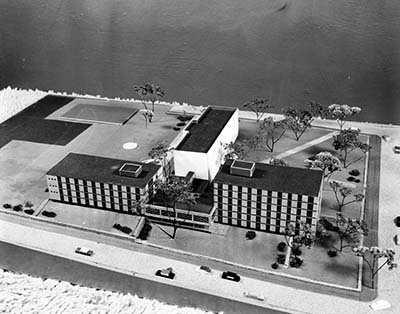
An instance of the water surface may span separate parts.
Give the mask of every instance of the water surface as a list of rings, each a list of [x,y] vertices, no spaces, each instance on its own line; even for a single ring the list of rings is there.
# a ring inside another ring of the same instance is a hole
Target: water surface
[[[246,1],[214,0],[192,0],[147,1],[132,0],[108,1],[88,0],[64,1],[60,0],[12,1],[0,0],[0,87],[14,86],[96,94],[112,97],[134,97],[132,85],[150,81],[162,86],[167,92],[166,101],[178,100],[200,105],[214,104],[238,107],[253,97],[269,97],[277,109],[288,106],[302,106],[309,98],[326,104],[339,103],[362,106],[363,110],[359,120],[400,124],[399,100],[400,96],[400,42],[398,34],[400,27],[400,2],[391,0],[358,1],[354,0],[252,0]]]

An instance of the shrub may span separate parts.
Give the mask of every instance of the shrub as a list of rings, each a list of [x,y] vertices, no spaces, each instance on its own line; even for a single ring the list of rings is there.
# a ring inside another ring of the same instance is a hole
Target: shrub
[[[24,210],[25,213],[29,215],[31,215],[35,212],[34,211],[33,209],[28,209]]]
[[[359,179],[355,179],[354,182],[356,183],[360,183],[362,181]]]
[[[355,180],[355,178],[351,176],[347,178],[348,179],[346,180],[351,182]]]
[[[303,260],[301,258],[297,257],[293,257],[292,259],[291,257],[290,264],[289,262],[290,267],[298,268],[303,264]]]
[[[276,263],[272,263],[274,264],[271,264],[271,267],[274,269],[276,269],[280,266]]]
[[[19,212],[23,210],[23,205],[22,204],[18,204],[18,205],[13,206],[13,210],[17,212]]]
[[[278,254],[277,257],[276,262],[279,264],[283,264],[285,263],[286,255],[284,254]]]
[[[299,256],[303,253],[302,252],[300,248],[299,247],[295,247],[292,251],[294,255]]]
[[[360,171],[356,169],[351,170],[349,173],[351,176],[356,176],[360,175]]]
[[[181,122],[176,124],[178,125],[176,126],[180,127],[185,126],[185,123],[183,122]]]
[[[42,215],[46,217],[52,218],[56,217],[56,213],[51,211],[44,211],[43,210]]]
[[[398,227],[400,227],[400,216],[397,216],[394,221],[395,225]]]
[[[3,203],[3,208],[7,209],[11,209],[12,207],[12,205],[7,203],[5,203],[4,205]]]
[[[329,257],[336,257],[337,255],[337,251],[335,250],[329,250],[327,253]]]
[[[173,130],[178,131],[181,129],[178,127],[173,127]]]
[[[251,240],[255,238],[256,237],[256,233],[253,231],[249,231],[247,232],[246,233],[246,238],[247,240]]]
[[[45,192],[49,192],[49,189],[47,188],[46,187]]]
[[[117,223],[116,222],[113,226],[113,228],[117,229],[118,230],[122,229],[121,228],[121,225]]]
[[[126,226],[121,226],[121,228],[119,230],[122,232],[126,234],[130,234],[132,231],[132,229]]]
[[[277,247],[278,251],[283,252],[286,248],[286,243],[284,242],[280,242]]]
[[[139,234],[138,238],[141,240],[146,240],[152,228],[152,226],[146,221],[140,233]]]
[[[30,201],[26,201],[24,206],[28,208],[30,208],[34,206],[34,204]]]
[[[185,121],[186,117],[182,116],[178,116],[177,119],[182,122]]]

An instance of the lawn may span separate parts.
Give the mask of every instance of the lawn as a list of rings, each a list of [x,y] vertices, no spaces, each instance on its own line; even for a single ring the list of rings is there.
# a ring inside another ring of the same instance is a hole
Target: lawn
[[[39,216],[42,218],[60,222],[71,225],[99,230],[120,235],[124,235],[125,234],[112,227],[116,222],[122,226],[126,226],[134,230],[136,229],[140,220],[144,218],[139,216],[92,208],[49,201],[40,212],[47,211],[56,213],[56,217],[52,218],[47,218],[40,214]]]
[[[270,151],[263,147],[258,148],[255,150],[250,152],[245,159],[254,161],[259,162],[269,158],[270,157],[274,157],[280,154],[296,147],[300,146],[309,142],[332,132],[332,130],[314,127],[307,130],[301,138],[297,142],[293,133],[289,130],[285,132],[281,139],[275,144],[274,152],[271,153]],[[249,140],[257,133],[259,124],[254,121],[244,120],[240,120],[238,141]]]
[[[0,204],[9,203],[13,205],[22,203],[26,200],[31,200],[35,205],[34,209],[44,200],[48,198],[48,193],[44,191],[47,187],[45,173],[71,152],[135,161],[140,161],[149,159],[148,153],[151,148],[164,141],[171,142],[180,132],[173,129],[180,122],[176,116],[165,114],[171,107],[164,105],[155,105],[155,116],[152,123],[145,127],[145,121],[141,113],[137,112],[125,125],[94,123],[66,145],[55,145],[17,140],[12,140],[0,149]],[[67,111],[71,109],[71,103],[67,103],[64,107],[60,107],[54,112],[45,112],[49,114],[45,120],[36,119],[37,123],[46,123],[51,122],[64,123],[61,116]],[[126,142],[136,142],[139,146],[133,150],[126,150],[121,146]],[[141,108],[141,104],[137,102],[131,103],[123,102],[121,106],[126,106],[130,105],[137,109]],[[106,101],[92,99],[91,104],[104,104]],[[27,109],[26,112],[32,112],[33,109]]]
[[[162,231],[161,228],[171,233],[172,228],[168,226],[160,226],[152,223],[153,227],[147,239],[148,242],[170,248],[192,253],[200,256],[206,256],[212,259],[220,259],[237,264],[253,267],[267,271],[292,275],[300,278],[316,280],[325,283],[334,284],[352,288],[357,288],[358,270],[358,259],[350,252],[340,254],[334,258],[330,258],[327,254],[327,245],[330,243],[318,243],[311,249],[303,248],[301,257],[305,260],[300,269],[279,267],[276,271],[271,268],[271,264],[276,262],[276,257],[278,253],[277,246],[279,242],[284,241],[285,236],[261,232],[257,232],[256,238],[252,240],[247,240],[245,235],[248,230],[242,228],[230,226],[224,236],[202,232],[195,232],[183,228],[178,230],[176,236],[173,240]],[[334,241],[334,236],[330,239]]]

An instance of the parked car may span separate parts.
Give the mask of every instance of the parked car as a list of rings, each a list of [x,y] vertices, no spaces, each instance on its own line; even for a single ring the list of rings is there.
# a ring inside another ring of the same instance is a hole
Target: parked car
[[[174,279],[175,275],[172,268],[170,267],[166,269],[157,270],[156,274],[154,275],[170,279]]]
[[[255,299],[260,301],[264,301],[264,296],[263,296],[259,294],[248,292],[246,291],[243,293],[245,297]]]
[[[396,154],[400,154],[400,146],[394,146],[393,149],[394,153]]]
[[[225,271],[227,272],[223,272],[221,277],[224,279],[233,281],[238,282],[240,281],[240,277],[239,275],[235,273],[230,271]]]
[[[84,247],[77,247],[75,251],[75,253],[76,253],[88,256],[92,256],[94,253],[94,251]]]
[[[210,267],[203,265],[202,265],[198,267],[197,266],[196,270],[203,273],[209,274],[213,271],[212,270]]]

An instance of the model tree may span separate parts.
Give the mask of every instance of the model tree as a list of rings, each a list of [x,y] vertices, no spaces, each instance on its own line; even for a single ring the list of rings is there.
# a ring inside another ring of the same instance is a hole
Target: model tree
[[[369,248],[364,246],[360,246],[353,248],[353,252],[358,256],[362,257],[363,261],[368,267],[370,271],[371,277],[371,288],[374,289],[375,287],[375,279],[377,274],[384,266],[388,266],[388,270],[392,270],[397,267],[397,263],[394,262],[395,251],[389,248],[385,249],[380,248],[375,246]],[[378,263],[379,259],[384,258],[385,260],[379,267]]]
[[[306,159],[304,162],[305,167],[309,169],[318,168],[324,171],[324,178],[328,178],[331,177],[334,172],[340,170],[341,168],[341,163],[339,159],[331,154],[330,152],[320,152],[312,159]]]
[[[331,180],[329,183],[334,193],[336,201],[337,201],[337,209],[340,213],[342,211],[343,207],[353,203],[360,202],[364,199],[364,195],[361,193],[353,194],[353,190],[347,187],[346,187],[341,183],[335,180]],[[353,197],[350,199],[348,198]]]
[[[256,98],[246,103],[241,107],[249,109],[255,113],[256,115],[256,121],[259,122],[264,113],[268,110],[267,109],[271,108],[273,107],[269,104],[269,100],[267,99],[262,99]]]
[[[271,152],[273,152],[276,144],[282,137],[285,133],[287,129],[287,125],[286,120],[279,120],[275,121],[272,117],[268,117],[263,120],[259,127],[259,131],[255,138],[257,138],[257,142],[263,142],[267,149]]]
[[[347,121],[347,119],[357,114],[361,111],[361,108],[357,107],[352,107],[346,104],[342,105],[337,104],[333,104],[329,106],[328,107],[328,111],[333,119],[337,119],[336,120],[339,126],[340,130],[344,130],[343,129],[344,126]]]
[[[358,219],[354,219],[347,217],[341,213],[336,213],[336,218],[334,224],[328,221],[326,218],[322,218],[319,222],[320,227],[324,229],[329,233],[332,232],[337,234],[339,238],[339,246],[337,247],[333,246],[332,248],[338,252],[342,252],[344,248],[349,247],[354,247],[359,244],[361,235],[368,236],[368,227],[365,221]],[[347,244],[344,244],[346,240]]]
[[[289,263],[291,267],[300,267],[302,263],[302,259],[298,257],[301,253],[300,247],[304,246],[310,249],[315,239],[312,233],[311,229],[311,225],[300,220],[298,223],[299,228],[297,230],[295,224],[290,223],[286,226],[285,231],[284,237],[287,244],[290,249]]]
[[[360,130],[346,129],[345,130],[341,130],[339,134],[333,136],[333,145],[332,143],[334,149],[340,151],[340,157],[342,161],[344,169],[353,164],[362,158],[362,157],[352,161],[348,163],[348,158],[350,153],[356,149],[360,149],[364,154],[370,150],[371,146],[367,144],[360,141],[359,136]]]
[[[237,141],[235,142],[225,143],[221,143],[223,148],[225,151],[225,160],[230,159],[234,159],[234,160],[238,159],[241,160],[245,158],[248,154],[250,150],[249,147],[246,142],[242,141]]]
[[[146,83],[143,85],[134,85],[134,91],[139,95],[142,100],[142,104],[144,105],[145,109],[148,109],[146,102],[150,102],[152,104],[152,108],[151,111],[154,112],[154,105],[156,101],[158,101],[165,96],[165,91],[160,87],[156,85],[150,83]]]
[[[308,128],[310,128],[312,123],[315,118],[320,117],[326,117],[326,110],[321,104],[314,102],[310,101],[308,104],[308,109],[302,109],[286,108],[282,110],[283,115],[284,114],[288,128],[293,132],[297,141],[298,141]]]
[[[170,148],[169,145],[168,145],[163,142],[152,148],[148,154],[156,163],[161,163],[163,169],[163,173],[164,177],[168,177],[167,164],[167,160],[168,152],[169,152],[174,148]]]
[[[187,215],[190,211],[192,206],[196,204],[196,200],[192,192],[192,188],[191,184],[187,183],[183,178],[174,177],[169,179],[165,181],[158,180],[155,185],[156,185],[156,189],[160,192],[163,198],[166,210],[168,214],[168,218],[173,228],[172,234],[163,229],[162,230],[169,236],[173,239],[175,238],[177,230],[182,226],[182,222],[177,220],[177,206],[184,207],[187,211]]]
[[[148,125],[148,122],[151,123],[154,116],[154,113],[150,110],[146,109],[142,109],[139,111],[141,111],[143,116],[145,120],[145,125],[146,129]]]
[[[272,157],[269,161],[269,164],[277,166],[289,166],[289,164],[285,161],[283,159],[275,158]]]

